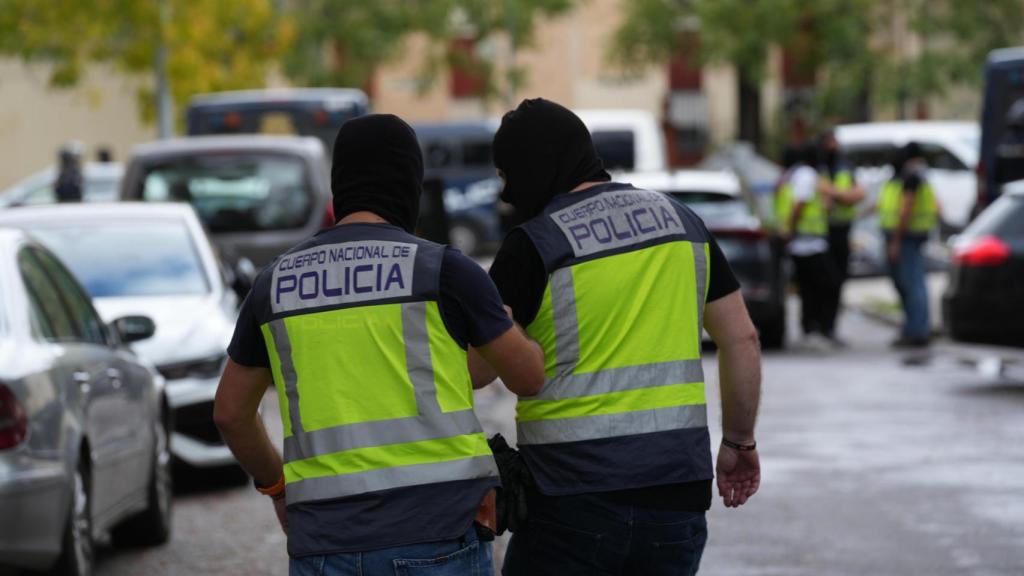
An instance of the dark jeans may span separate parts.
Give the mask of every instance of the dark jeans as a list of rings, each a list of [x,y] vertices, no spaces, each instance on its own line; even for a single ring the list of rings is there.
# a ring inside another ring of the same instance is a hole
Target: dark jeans
[[[921,340],[927,339],[930,333],[929,304],[926,281],[926,266],[923,249],[926,238],[904,238],[901,242],[899,257],[895,262],[890,262],[890,274],[900,298],[904,314],[904,321],[900,336],[906,339]]]
[[[829,224],[829,255],[835,274],[836,283],[832,295],[834,301],[829,305],[835,309],[837,315],[842,306],[842,287],[848,277],[848,273],[850,254],[850,237],[851,224]]]
[[[480,542],[474,529],[472,526],[461,539],[408,545],[367,552],[339,553],[327,555],[308,556],[290,559],[289,576],[402,576],[406,575],[433,576],[493,576],[492,542]]]
[[[833,335],[836,317],[838,312],[838,292],[840,284],[839,276],[827,252],[804,256],[793,255],[794,269],[801,300],[801,323],[804,334],[817,332],[829,337]]]
[[[530,516],[527,524],[514,534],[508,547],[502,572],[503,576],[685,576],[696,574],[707,538],[707,526],[704,512],[689,512],[654,509],[627,504],[599,494],[553,497],[534,494],[529,497],[528,507]]]

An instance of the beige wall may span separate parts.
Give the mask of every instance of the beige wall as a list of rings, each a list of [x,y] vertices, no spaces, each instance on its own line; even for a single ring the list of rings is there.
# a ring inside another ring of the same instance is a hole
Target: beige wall
[[[621,18],[620,0],[589,0],[568,14],[538,21],[533,46],[518,50],[515,56],[517,65],[526,71],[525,83],[512,99],[515,104],[524,98],[544,97],[574,108],[640,108],[649,110],[660,119],[667,86],[667,73],[659,66],[637,76],[625,78],[608,67],[605,61],[606,47]],[[429,91],[422,94],[417,91],[416,70],[423,58],[427,43],[421,38],[414,38],[406,43],[403,55],[398,61],[385,67],[378,75],[374,106],[378,111],[395,113],[412,121],[433,121],[492,117],[500,115],[506,108],[505,97],[486,104],[476,99],[454,99],[450,97],[447,74],[438,79]],[[495,56],[499,75],[508,62],[508,45],[505,38],[498,38],[484,49]]]
[[[112,147],[116,159],[124,160],[134,144],[155,138],[155,128],[140,122],[136,97],[136,82],[105,67],[92,67],[78,87],[72,90],[55,90],[48,87],[49,68],[43,65],[26,65],[17,60],[0,59],[0,190],[54,163],[57,148],[66,141],[78,140],[85,144],[87,159],[94,159],[97,144]]]

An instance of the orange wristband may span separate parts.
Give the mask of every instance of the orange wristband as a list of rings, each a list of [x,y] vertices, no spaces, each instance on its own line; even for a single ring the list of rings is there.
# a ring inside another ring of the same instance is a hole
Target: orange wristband
[[[262,487],[254,482],[254,485],[257,491],[276,500],[282,498],[285,490],[285,479],[283,474],[274,485],[267,487]]]

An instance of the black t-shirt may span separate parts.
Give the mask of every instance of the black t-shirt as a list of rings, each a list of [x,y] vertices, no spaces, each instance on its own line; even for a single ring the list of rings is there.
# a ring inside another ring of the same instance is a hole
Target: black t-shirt
[[[485,345],[511,328],[512,322],[503,311],[501,299],[492,282],[481,267],[457,250],[446,248],[440,271],[440,292],[439,309],[450,334],[463,347]],[[270,367],[269,358],[260,327],[260,323],[250,304],[252,297],[247,297],[241,308],[233,337],[228,349],[228,355],[238,364],[253,367]]]
[[[533,243],[522,229],[515,229],[507,236],[497,254],[489,272],[505,304],[512,308],[514,318],[522,326],[528,326],[538,313],[548,281],[548,275],[543,262]],[[626,504],[644,507],[689,511],[704,511],[710,508],[712,492],[712,480],[665,485],[605,493],[605,497]],[[724,255],[712,236],[708,233],[710,261],[707,302],[715,301],[738,290],[740,286]]]

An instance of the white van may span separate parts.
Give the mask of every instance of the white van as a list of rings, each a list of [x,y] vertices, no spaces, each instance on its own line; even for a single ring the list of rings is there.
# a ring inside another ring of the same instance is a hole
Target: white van
[[[666,170],[666,147],[663,134],[653,114],[645,110],[629,109],[590,109],[573,111],[580,117],[591,133],[595,147],[606,168],[610,171],[649,172]]]
[[[891,162],[901,147],[912,141],[921,145],[929,168],[927,175],[941,207],[943,225],[946,231],[958,231],[968,224],[976,199],[976,169],[978,158],[980,131],[976,122],[927,121],[902,121],[839,125],[834,133],[846,158],[855,168],[855,176],[872,197],[876,197],[881,186],[893,176]]]

